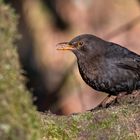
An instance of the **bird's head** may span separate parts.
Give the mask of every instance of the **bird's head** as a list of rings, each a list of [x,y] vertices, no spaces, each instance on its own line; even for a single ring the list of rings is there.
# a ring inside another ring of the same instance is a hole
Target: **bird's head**
[[[84,35],[80,35],[72,39],[72,40],[68,42],[64,42],[57,44],[60,46],[56,49],[59,50],[69,50],[73,52],[78,58],[78,56],[82,56],[84,57],[88,55],[88,56],[91,55],[93,56],[93,54],[98,54],[99,51],[102,51],[100,46],[102,46],[102,45],[105,41],[93,35],[87,34],[82,34]]]

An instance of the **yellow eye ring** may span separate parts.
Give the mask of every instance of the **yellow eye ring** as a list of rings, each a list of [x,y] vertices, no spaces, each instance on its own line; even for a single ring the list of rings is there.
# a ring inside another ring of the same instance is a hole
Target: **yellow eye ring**
[[[83,42],[79,41],[78,44],[78,46],[82,46],[83,44]]]

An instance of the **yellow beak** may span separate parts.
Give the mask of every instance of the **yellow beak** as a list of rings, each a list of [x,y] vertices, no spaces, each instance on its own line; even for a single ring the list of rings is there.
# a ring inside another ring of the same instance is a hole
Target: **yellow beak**
[[[56,49],[58,50],[74,50],[76,48],[72,45],[69,45],[69,42],[61,42],[63,43],[58,43],[57,46],[61,46]]]

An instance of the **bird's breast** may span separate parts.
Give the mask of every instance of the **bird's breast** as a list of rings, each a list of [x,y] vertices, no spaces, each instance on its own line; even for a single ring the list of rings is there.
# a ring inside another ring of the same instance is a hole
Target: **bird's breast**
[[[82,78],[85,82],[87,84],[96,90],[99,90],[100,89],[100,85],[98,81],[98,76],[97,76],[99,71],[95,68],[94,67],[90,67],[90,65],[87,65],[87,66],[84,64],[79,64],[78,62],[78,66],[80,74]]]

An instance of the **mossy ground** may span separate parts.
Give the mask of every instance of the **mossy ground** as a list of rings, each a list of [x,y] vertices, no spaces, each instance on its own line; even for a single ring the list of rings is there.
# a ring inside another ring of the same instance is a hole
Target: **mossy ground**
[[[131,140],[140,139],[140,102],[139,104],[140,99],[139,97],[133,102],[127,102],[119,106],[115,106],[108,109],[99,110],[92,112],[88,112],[75,115],[65,116],[59,116],[49,113],[41,113],[37,112],[35,108],[32,104],[31,95],[24,87],[24,81],[20,74],[21,70],[19,65],[18,60],[16,49],[15,41],[18,37],[16,28],[17,22],[17,17],[14,12],[9,6],[2,4],[2,1],[0,0],[0,140],[41,140],[39,139],[47,140],[73,140],[81,139],[96,140],[100,139],[107,140],[109,139],[114,140]]]
[[[135,101],[134,103],[119,106],[115,106],[107,109],[98,110],[93,112],[87,112],[79,114],[67,116],[57,116],[49,113],[41,115],[42,120],[43,124],[44,138],[46,138],[55,139],[55,138],[69,140],[74,139],[103,140],[136,140],[140,138],[140,130],[139,132],[140,126],[140,109],[139,111],[140,103],[139,105],[140,95]]]

